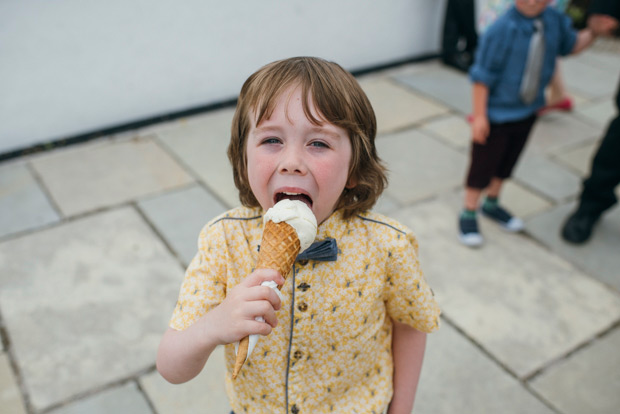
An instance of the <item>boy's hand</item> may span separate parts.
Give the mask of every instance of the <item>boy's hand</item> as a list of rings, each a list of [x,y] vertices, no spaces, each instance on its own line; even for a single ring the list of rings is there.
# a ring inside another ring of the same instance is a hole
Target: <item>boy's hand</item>
[[[281,308],[281,301],[274,290],[266,286],[260,286],[262,282],[273,281],[280,285],[284,284],[284,279],[277,271],[270,269],[256,269],[228,293],[224,301],[205,316],[205,325],[206,335],[213,335],[219,344],[227,344],[232,343],[252,334],[268,335],[277,324],[277,318],[275,312]],[[255,321],[256,316],[262,316],[266,322]]]
[[[482,115],[477,115],[473,117],[471,125],[472,139],[475,143],[481,144],[485,144],[490,130],[489,122],[487,117]]]

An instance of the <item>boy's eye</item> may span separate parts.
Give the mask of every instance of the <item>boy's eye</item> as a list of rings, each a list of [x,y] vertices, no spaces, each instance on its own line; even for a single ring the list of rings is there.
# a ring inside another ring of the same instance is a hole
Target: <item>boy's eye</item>
[[[310,144],[310,146],[322,148],[327,148],[329,147],[325,142],[321,141],[312,141]]]
[[[277,144],[281,142],[282,141],[278,138],[274,137],[270,137],[263,140],[262,143],[267,144]]]

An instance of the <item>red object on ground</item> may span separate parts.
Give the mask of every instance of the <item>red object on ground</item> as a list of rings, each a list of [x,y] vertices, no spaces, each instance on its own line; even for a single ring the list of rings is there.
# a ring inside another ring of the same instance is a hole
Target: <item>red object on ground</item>
[[[555,110],[560,111],[572,111],[573,107],[573,102],[571,98],[565,98],[560,101],[552,105],[545,106],[537,112],[538,116],[541,116],[547,113]]]

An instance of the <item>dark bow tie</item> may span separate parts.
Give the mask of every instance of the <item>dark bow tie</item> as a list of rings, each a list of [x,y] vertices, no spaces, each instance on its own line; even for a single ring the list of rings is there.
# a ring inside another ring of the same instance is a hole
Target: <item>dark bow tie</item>
[[[313,242],[310,247],[298,255],[296,259],[297,261],[302,260],[331,261],[336,261],[337,259],[338,249],[336,240],[332,238],[328,238],[320,241]]]

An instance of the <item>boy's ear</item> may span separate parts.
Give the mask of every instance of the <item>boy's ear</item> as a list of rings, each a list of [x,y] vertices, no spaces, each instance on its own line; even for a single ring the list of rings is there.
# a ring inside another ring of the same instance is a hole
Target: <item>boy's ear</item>
[[[346,189],[353,189],[357,184],[357,180],[353,177],[349,177],[349,178],[345,186]]]

